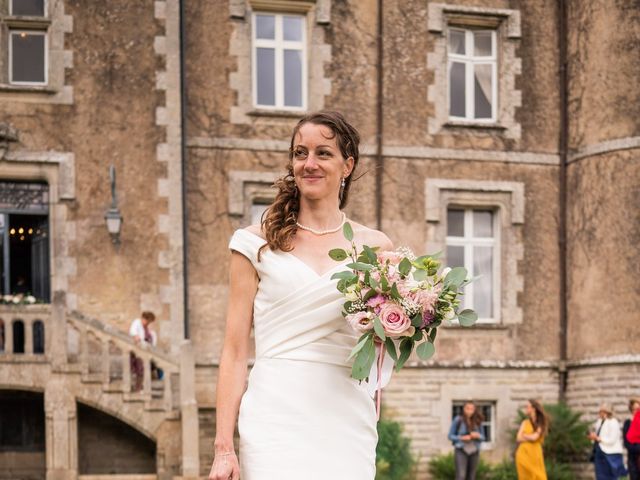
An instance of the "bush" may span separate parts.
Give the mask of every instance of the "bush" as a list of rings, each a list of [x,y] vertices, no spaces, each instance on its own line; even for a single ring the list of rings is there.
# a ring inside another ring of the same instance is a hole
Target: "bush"
[[[550,461],[545,461],[545,465],[547,473],[548,480],[574,480],[575,477],[569,465]]]
[[[455,478],[455,462],[453,453],[446,454],[433,456],[428,463],[428,469],[433,480],[450,480]],[[492,467],[483,460],[481,454],[478,466],[476,478],[478,480],[493,480],[492,473]]]
[[[505,459],[501,463],[496,464],[492,467],[490,475],[489,480],[517,480],[517,473],[515,465],[513,461]]]
[[[545,407],[551,418],[551,422],[549,434],[545,440],[544,447],[544,454],[546,459],[557,464],[564,464],[583,461],[588,459],[592,447],[591,443],[587,437],[587,433],[590,425],[581,419],[582,414],[573,410],[564,403],[545,405]]]
[[[513,461],[506,459],[499,463],[494,465],[488,464],[483,461],[481,456],[477,473],[476,480],[517,480],[517,473],[515,465]],[[428,464],[429,472],[434,480],[450,480],[455,478],[455,470],[454,457],[453,453],[443,455],[439,455],[432,457]],[[574,480],[574,476],[569,466],[564,464],[547,461],[545,463],[548,480]]]
[[[390,420],[381,418],[377,425],[378,435],[378,443],[376,449],[376,473],[375,480],[411,480],[415,478],[414,469],[417,461],[411,453],[410,446],[410,439],[403,435],[401,423]]]

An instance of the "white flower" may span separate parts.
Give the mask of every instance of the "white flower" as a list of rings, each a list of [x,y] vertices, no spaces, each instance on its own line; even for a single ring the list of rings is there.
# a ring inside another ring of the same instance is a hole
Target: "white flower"
[[[36,302],[36,298],[34,296],[30,295],[26,297],[25,298],[25,302],[29,304],[35,304]]]
[[[348,287],[347,288],[345,292],[345,298],[348,302],[349,301],[353,302],[359,299],[357,292],[357,285],[355,284]]]
[[[444,311],[444,319],[447,320],[452,320],[456,315],[454,309],[450,308]]]
[[[15,295],[12,300],[13,303],[16,304],[20,303],[22,299],[22,296],[20,295]]]
[[[3,301],[7,303],[11,303],[13,300],[13,296],[7,294],[2,297]]]

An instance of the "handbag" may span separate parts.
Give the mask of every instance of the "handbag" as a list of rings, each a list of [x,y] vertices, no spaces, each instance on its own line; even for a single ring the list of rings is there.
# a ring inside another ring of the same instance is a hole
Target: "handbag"
[[[471,441],[472,442],[465,442],[463,445],[462,449],[466,455],[470,456],[475,454],[478,453],[478,448],[475,442]]]
[[[591,454],[589,458],[589,462],[594,463],[595,459],[596,451],[598,447],[598,442],[594,441]],[[603,419],[596,433],[596,436],[600,436],[599,435],[606,420],[607,419]]]

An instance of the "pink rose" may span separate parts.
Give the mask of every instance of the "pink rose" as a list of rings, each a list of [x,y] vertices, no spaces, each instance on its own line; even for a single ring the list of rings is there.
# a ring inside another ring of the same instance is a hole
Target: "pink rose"
[[[415,334],[415,329],[411,324],[409,317],[404,312],[401,306],[391,302],[387,302],[380,306],[379,317],[385,332],[389,336],[393,338],[397,338],[401,336],[409,336]]]
[[[363,333],[373,328],[373,323],[371,319],[371,313],[362,311],[356,313],[347,315],[346,319],[349,324],[354,330],[358,332]]]

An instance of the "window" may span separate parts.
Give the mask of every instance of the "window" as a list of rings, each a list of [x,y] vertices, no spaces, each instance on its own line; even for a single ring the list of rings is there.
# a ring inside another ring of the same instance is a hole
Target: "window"
[[[23,321],[19,320],[15,320],[12,325],[13,331],[13,353],[25,353],[25,330]]]
[[[483,401],[484,402],[474,402],[479,412],[483,415],[484,419],[481,425],[482,431],[486,441],[481,445],[486,448],[495,441],[495,409],[496,403]],[[452,420],[457,416],[462,414],[465,401],[454,401],[452,405]]]
[[[489,121],[494,122],[496,118],[497,89],[496,30],[478,30],[450,28],[448,34],[448,71],[449,93],[449,117],[454,120],[481,121]]]
[[[37,320],[33,323],[32,330],[32,336],[33,354],[43,354],[45,350],[45,333],[44,324],[41,320]]]
[[[516,79],[522,73],[521,42],[521,10],[464,5],[458,3],[428,2],[428,29],[433,41],[433,49],[427,53],[427,66],[433,75],[433,81],[428,88],[428,100],[433,104],[434,110],[428,121],[428,130],[430,134],[485,136],[497,134],[504,138],[521,139],[521,125],[516,116],[517,109],[522,106],[522,91],[518,88]]]
[[[458,208],[450,207],[447,211],[447,230],[446,245],[447,265],[452,267],[459,266],[465,267],[473,277],[479,277],[464,288],[464,293],[462,301],[464,308],[473,308],[477,313],[480,322],[491,323],[496,321],[495,307],[498,303],[496,280],[498,278],[497,267],[498,249],[496,216],[493,210],[485,209]]]
[[[0,181],[0,294],[18,296],[24,298],[30,295],[43,302],[48,302],[50,297],[48,202],[49,189],[47,184]]]
[[[306,74],[306,32],[305,25],[306,17],[302,15],[294,15],[263,13],[253,13],[253,35],[252,62],[254,103],[255,107],[288,110],[304,110],[306,106],[307,83]]]
[[[3,31],[7,32],[7,41],[0,42],[7,45],[8,51],[2,53],[8,60],[6,70],[2,73],[2,77],[8,78],[8,83],[14,85],[46,85],[48,81],[48,31],[50,22],[46,17],[47,6],[45,0],[8,0],[8,14],[2,19]]]

